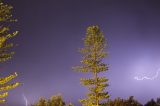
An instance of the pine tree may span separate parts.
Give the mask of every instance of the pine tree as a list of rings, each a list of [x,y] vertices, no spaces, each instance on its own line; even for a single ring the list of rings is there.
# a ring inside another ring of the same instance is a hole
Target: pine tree
[[[12,57],[14,53],[15,52],[11,52],[10,53],[9,48],[11,48],[15,45],[12,43],[10,43],[10,39],[14,37],[18,34],[18,31],[15,31],[11,33],[11,30],[9,26],[11,26],[12,23],[18,21],[15,19],[13,19],[12,15],[12,11],[13,7],[9,5],[5,4],[1,2],[0,3],[0,62],[4,62],[12,58]]]
[[[13,7],[9,5],[2,3],[2,1],[0,1],[0,62],[4,62],[12,58],[12,57],[14,53],[15,52],[11,52],[9,49],[14,47],[13,43],[10,43],[10,39],[17,35],[18,33],[18,31],[15,31],[11,33],[11,31],[10,27],[12,22],[16,22],[16,19],[13,19],[12,15],[12,11]],[[15,73],[6,77],[0,78],[0,92],[2,92],[4,93],[0,94],[0,103],[5,102],[5,99],[4,98],[8,96],[8,92],[4,92],[5,91],[16,88],[16,87],[20,85],[20,84],[21,83],[17,82],[10,84],[7,83],[13,79],[18,76],[17,73]]]
[[[87,28],[87,31],[86,36],[84,40],[84,48],[81,48],[80,51],[83,57],[81,63],[83,64],[80,66],[74,67],[74,70],[81,72],[87,73],[91,73],[92,74],[92,78],[81,78],[80,80],[82,84],[88,88],[90,92],[87,95],[86,93],[87,98],[85,99],[81,99],[80,101],[83,105],[84,106],[102,106],[103,102],[102,103],[102,99],[103,101],[109,98],[109,96],[108,92],[105,92],[105,89],[108,85],[108,79],[105,77],[101,77],[100,78],[99,73],[104,72],[108,70],[108,66],[104,63],[102,61],[103,58],[107,56],[107,52],[105,51],[106,45],[107,47],[105,38],[103,34],[98,26],[91,26]]]
[[[0,103],[6,102],[5,101],[5,99],[4,98],[8,96],[8,92],[5,92],[4,92],[4,90],[5,91],[13,89],[17,87],[17,85],[18,87],[20,83],[16,82],[11,84],[7,84],[7,83],[18,76],[17,73],[15,73],[13,74],[3,78],[0,78],[0,93],[1,91],[2,93],[3,91],[4,93],[0,94]]]

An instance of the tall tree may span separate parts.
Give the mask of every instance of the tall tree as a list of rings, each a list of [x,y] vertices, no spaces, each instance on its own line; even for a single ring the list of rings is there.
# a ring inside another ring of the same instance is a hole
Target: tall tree
[[[5,4],[1,1],[0,2],[0,62],[4,62],[12,58],[12,57],[14,53],[9,49],[11,48],[15,45],[14,44],[10,42],[10,39],[17,35],[18,33],[18,31],[15,31],[11,32],[10,26],[12,26],[12,22],[16,22],[16,18],[15,20],[12,15],[12,11],[13,7],[9,5]],[[5,93],[0,94],[0,102],[5,102],[5,97],[8,96],[8,92],[4,92],[4,91],[6,91],[14,88],[18,86],[19,86],[19,84],[21,83],[17,82],[10,84],[8,84],[8,82],[15,78],[16,76],[17,78],[17,73],[15,73],[6,77],[0,78],[0,92],[3,92]]]
[[[90,92],[87,95],[86,93],[87,98],[85,99],[81,99],[80,101],[83,105],[84,106],[102,106],[103,104],[101,100],[103,100],[103,101],[109,98],[109,96],[108,92],[105,92],[105,89],[108,85],[108,79],[105,77],[103,77],[99,76],[99,73],[104,72],[108,70],[108,66],[103,62],[102,61],[103,58],[107,56],[107,52],[105,50],[107,43],[103,34],[98,26],[91,26],[87,28],[87,31],[86,36],[84,40],[84,48],[82,48],[81,47],[80,52],[82,55],[83,56],[81,62],[81,64],[83,65],[74,67],[74,71],[75,70],[79,72],[90,73],[92,74],[92,78],[81,78],[80,80],[82,84],[88,88]]]
[[[12,58],[12,57],[14,53],[14,52],[9,51],[9,48],[11,48],[15,45],[14,44],[10,42],[10,39],[14,37],[18,34],[18,31],[13,31],[12,33],[10,27],[12,23],[18,21],[15,19],[13,19],[12,12],[13,7],[9,5],[5,4],[0,1],[0,62],[4,62]]]

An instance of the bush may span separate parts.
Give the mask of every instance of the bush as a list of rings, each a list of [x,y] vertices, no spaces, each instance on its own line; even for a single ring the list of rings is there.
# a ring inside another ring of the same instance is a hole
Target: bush
[[[113,101],[111,100],[108,101],[106,106],[144,106],[141,104],[136,100],[135,100],[133,96],[131,96],[126,100],[119,98],[117,98],[114,100]]]
[[[144,106],[160,106],[160,97],[159,99],[158,97],[156,102],[154,99],[152,99],[145,104]]]
[[[46,99],[41,97],[38,102],[31,106],[75,106],[71,103],[70,103],[66,105],[64,101],[63,100],[61,95],[54,95],[56,96],[52,96],[50,99],[46,100]]]

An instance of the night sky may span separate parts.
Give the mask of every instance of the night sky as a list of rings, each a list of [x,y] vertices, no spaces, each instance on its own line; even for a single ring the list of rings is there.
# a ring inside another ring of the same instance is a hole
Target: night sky
[[[14,38],[14,42],[20,45],[13,50],[16,52],[12,60],[1,64],[1,77],[17,71],[19,75],[14,81],[18,81],[22,82],[22,86],[10,91],[10,95],[7,99],[7,106],[25,106],[25,102],[23,95],[23,93],[31,104],[38,100],[40,96],[49,97],[56,94],[61,94],[66,102],[71,102],[77,106],[81,106],[77,99],[83,98],[88,90],[80,84],[79,78],[85,76],[84,74],[75,72],[72,69],[73,66],[81,64],[80,63],[81,56],[77,49],[83,47],[83,42],[82,38],[84,38],[86,33],[86,28],[91,25],[99,25],[107,40],[108,44],[107,50],[109,54],[109,56],[103,60],[109,65],[109,71],[104,74],[109,80],[109,85],[108,90],[112,100],[117,97],[127,98],[132,95],[143,104],[150,99],[160,97],[160,76],[159,76],[153,80],[143,80],[139,81],[134,79],[135,76],[143,77],[144,76],[151,77],[155,75],[160,66],[160,0],[8,0],[6,1],[14,7],[14,16],[19,20],[15,25],[15,29],[19,30],[20,32],[18,36]]]

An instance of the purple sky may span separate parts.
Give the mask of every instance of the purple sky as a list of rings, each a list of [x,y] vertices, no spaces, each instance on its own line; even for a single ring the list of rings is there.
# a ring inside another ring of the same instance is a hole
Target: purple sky
[[[8,0],[9,3],[14,6],[14,14],[19,20],[15,27],[20,31],[19,36],[16,37],[14,41],[20,45],[15,49],[16,53],[13,59],[4,64],[1,65],[1,75],[7,75],[16,71],[19,73],[19,77],[14,81],[19,81],[23,83],[22,85],[14,90],[10,91],[10,96],[7,98],[8,102],[6,106],[25,106],[25,102],[22,95],[25,95],[30,103],[37,101],[40,96],[49,97],[56,94],[61,93],[66,102],[72,101],[76,106],[80,106],[77,99],[83,98],[88,89],[80,85],[79,78],[85,76],[84,74],[73,72],[71,67],[78,65],[81,57],[81,55],[77,52],[78,48],[83,47],[83,43],[82,38],[85,38],[86,28],[90,25],[99,25],[106,37],[110,47],[106,50],[109,52],[109,56],[103,60],[110,66],[109,71],[105,75],[109,80],[110,85],[108,89],[112,99],[118,97],[126,98],[132,95],[141,102],[143,103],[152,98],[160,97],[160,76],[154,80],[146,80],[140,81],[134,80],[134,76],[146,76],[150,77],[155,75],[157,69],[160,68],[160,4],[160,0],[85,0]]]

